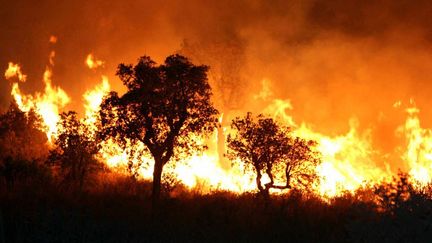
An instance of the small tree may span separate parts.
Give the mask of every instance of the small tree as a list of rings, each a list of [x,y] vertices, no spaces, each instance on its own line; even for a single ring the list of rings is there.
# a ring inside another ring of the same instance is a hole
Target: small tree
[[[250,112],[243,118],[237,118],[233,120],[231,126],[235,133],[233,137],[230,133],[228,137],[228,157],[232,160],[238,159],[243,163],[253,168],[256,174],[256,182],[259,192],[267,198],[270,188],[281,189],[287,189],[291,188],[293,180],[305,184],[310,183],[315,177],[314,169],[319,161],[317,155],[312,151],[313,141],[307,141],[300,138],[292,138],[288,127],[279,125],[271,118],[267,118],[262,115],[258,115],[255,120]],[[282,173],[281,168],[283,168],[285,182],[283,185],[277,184],[275,179],[278,174]],[[263,183],[262,180],[263,175],[267,175],[269,179],[269,183]]]
[[[24,180],[34,177],[40,176],[43,170],[42,161],[44,161],[48,153],[48,148],[46,144],[47,140],[46,134],[42,130],[44,129],[41,118],[32,110],[25,112],[21,111],[15,102],[12,102],[9,108],[5,113],[0,115],[0,176],[4,178],[8,189],[11,189],[17,179]]]
[[[296,185],[301,186],[306,189],[314,182],[319,179],[316,173],[316,168],[321,161],[319,153],[312,149],[317,145],[316,141],[303,139],[299,137],[290,137],[290,147],[286,152],[285,157],[283,161],[283,165],[285,169],[286,187],[290,189],[293,180]],[[278,188],[276,185],[274,188]],[[271,176],[271,180],[273,180]]]
[[[91,173],[96,171],[102,167],[100,162],[95,157],[98,151],[98,144],[88,127],[79,120],[76,113],[72,111],[60,114],[61,118],[57,126],[58,128],[58,138],[54,141],[55,148],[50,151],[49,162],[53,165],[58,167],[59,169],[62,181],[66,186],[71,186],[82,191],[84,184]]]
[[[186,153],[186,155],[198,150],[206,148],[194,142],[193,135],[207,134],[213,130],[216,124],[218,112],[213,106],[210,100],[212,94],[207,79],[208,66],[194,66],[187,58],[180,55],[173,55],[166,58],[165,63],[158,66],[150,57],[146,56],[140,58],[135,66],[120,64],[116,73],[127,88],[127,92],[119,97],[116,92],[112,92],[102,101],[100,113],[101,125],[100,135],[102,139],[116,137],[120,143],[126,144],[127,140],[142,142],[148,149],[154,159],[153,186],[152,196],[154,201],[158,200],[160,196],[162,169],[172,158]]]
[[[37,113],[32,110],[25,112],[21,111],[15,102],[12,102],[6,113],[0,115],[0,158],[8,156],[15,157],[20,157],[21,159],[30,160],[42,157],[46,155],[47,149],[46,143],[47,139],[46,135],[43,131],[45,128],[42,123],[42,119]]]

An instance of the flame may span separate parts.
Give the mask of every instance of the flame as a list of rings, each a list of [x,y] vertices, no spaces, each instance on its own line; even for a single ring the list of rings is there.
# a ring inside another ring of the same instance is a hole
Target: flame
[[[105,62],[101,60],[96,59],[92,53],[88,54],[86,59],[85,62],[88,68],[91,69],[95,69],[103,66]]]
[[[4,75],[6,79],[10,79],[14,77],[17,77],[19,81],[24,82],[26,81],[27,76],[22,73],[21,68],[18,64],[15,64],[9,61],[7,70],[6,70]]]
[[[224,154],[220,154],[217,148],[219,146],[218,139],[218,133],[216,130],[209,139],[205,140],[202,138],[196,137],[195,139],[200,140],[200,142],[205,143],[209,146],[209,150],[196,154],[189,158],[180,161],[174,168],[174,173],[180,181],[181,181],[190,188],[201,187],[202,192],[208,192],[214,190],[227,190],[235,192],[242,192],[251,191],[256,189],[253,173],[245,169],[241,163],[235,163],[228,169],[224,169],[221,164],[221,160]],[[223,120],[220,117],[220,122]]]
[[[346,133],[335,136],[330,136],[314,131],[311,125],[303,122],[299,126],[288,112],[294,109],[290,101],[274,98],[267,79],[262,81],[263,90],[252,96],[254,100],[267,104],[262,110],[264,114],[269,114],[282,123],[291,127],[293,135],[317,141],[316,149],[321,155],[322,163],[315,169],[321,181],[312,189],[318,194],[326,198],[340,195],[346,191],[354,191],[367,183],[379,183],[393,176],[390,164],[385,161],[385,169],[374,163],[379,160],[384,160],[384,156],[372,146],[372,133],[370,128],[360,132],[358,122],[355,118],[349,121],[349,129]],[[239,193],[256,190],[255,174],[238,161],[229,166],[224,165],[225,144],[226,134],[231,132],[229,127],[223,125],[223,121],[227,117],[222,113],[219,119],[220,126],[209,138],[195,137],[197,141],[208,145],[209,150],[200,153],[196,152],[189,158],[170,163],[165,167],[164,172],[172,174],[183,184],[190,189],[199,188],[203,193],[214,190],[227,190]],[[432,130],[420,127],[419,110],[411,99],[410,105],[406,110],[408,116],[404,124],[397,129],[397,134],[406,139],[406,148],[400,148],[403,153],[401,158],[407,165],[410,174],[422,185],[430,183],[432,179]],[[26,111],[34,109],[41,115],[44,122],[48,128],[46,132],[49,139],[54,139],[57,131],[56,124],[59,119],[59,112],[70,100],[65,91],[52,85],[52,68],[54,64],[55,51],[49,55],[49,62],[44,73],[43,81],[45,85],[44,93],[24,94],[20,89],[19,82],[13,82],[11,93],[21,110]],[[129,141],[125,149],[111,139],[102,143],[98,157],[113,169],[124,170],[129,160],[135,165],[143,165],[135,168],[140,178],[151,179],[153,170],[152,158],[147,154],[144,144]],[[95,134],[97,130],[98,111],[103,98],[110,90],[110,84],[107,76],[101,76],[101,82],[83,94],[84,107],[85,111],[83,120]],[[10,62],[5,74],[6,80],[15,77],[23,83],[26,79],[19,65]],[[90,53],[85,62],[90,69],[94,69],[103,65],[103,61],[95,59]],[[397,100],[392,107],[398,108],[402,107],[402,102]]]
[[[370,133],[366,132],[361,136],[357,130],[357,123],[353,119],[350,125],[350,129],[346,134],[333,137],[326,136],[312,131],[304,124],[295,132],[298,136],[314,140],[318,142],[317,151],[319,151],[322,157],[322,162],[317,168],[317,172],[321,180],[318,188],[319,194],[331,197],[339,195],[346,191],[354,191],[362,186],[366,183],[378,183],[390,176],[389,172],[376,166],[372,158],[375,152],[372,147]]]
[[[55,51],[51,51],[49,57],[49,65],[47,65],[43,75],[43,81],[45,85],[44,93],[37,92],[33,95],[29,94],[23,94],[17,82],[13,83],[11,93],[19,108],[23,111],[27,112],[33,108],[42,118],[47,128],[46,134],[50,143],[57,133],[57,124],[60,118],[59,115],[60,110],[66,106],[71,100],[64,90],[59,87],[52,86],[52,74],[53,76],[52,68],[54,65]],[[10,62],[5,74],[6,79],[10,79],[15,76],[23,83],[26,79],[26,75],[23,74],[19,65]],[[57,43],[57,37],[51,36],[49,41],[52,43]]]
[[[95,124],[97,117],[94,116],[98,112],[99,108],[104,96],[105,95],[109,92],[110,88],[108,77],[102,75],[101,79],[103,81],[92,90],[87,91],[83,96],[85,102],[84,106],[85,110],[85,116],[88,121],[87,125],[88,124]]]
[[[293,135],[317,142],[316,150],[321,156],[322,163],[316,168],[316,172],[320,179],[320,183],[316,186],[315,191],[319,194],[325,197],[332,197],[340,195],[347,191],[354,191],[367,183],[378,183],[391,176],[391,172],[378,167],[374,162],[374,157],[378,152],[373,149],[372,144],[371,131],[369,130],[361,134],[358,132],[358,121],[354,118],[349,121],[350,128],[348,133],[332,137],[314,131],[308,124],[304,123],[297,125],[292,117],[286,113],[294,108],[289,100],[272,99],[264,110],[264,113],[272,115],[274,119],[281,121],[284,124],[292,127]]]
[[[145,149],[144,144],[140,143],[133,144],[129,142],[126,147],[126,149],[122,149],[122,147],[112,139],[100,143],[101,148],[99,152],[98,158],[112,168],[123,171],[127,173],[126,169],[128,161],[132,161],[133,164],[139,164],[144,159],[139,155],[142,155],[142,151]],[[108,78],[103,75],[101,77],[102,81],[92,89],[85,92],[83,96],[85,112],[84,111],[85,116],[83,119],[83,123],[87,125],[93,133],[93,136],[96,136],[99,107],[103,100],[103,98],[110,90],[110,84]],[[143,178],[150,179],[152,175],[152,167],[146,168],[139,168],[139,175]]]
[[[432,130],[423,128],[421,127],[418,115],[420,111],[414,104],[413,99],[410,102],[410,107],[406,109],[408,117],[403,127],[402,126],[398,129],[398,133],[405,135],[407,143],[407,148],[402,158],[408,162],[409,169],[409,174],[422,186],[424,186],[431,182],[432,177]]]
[[[13,83],[11,94],[14,98],[19,108],[23,111],[27,112],[33,108],[42,118],[47,128],[47,136],[49,141],[51,142],[53,137],[57,134],[57,129],[56,125],[59,120],[59,111],[71,101],[69,97],[64,90],[59,87],[54,87],[52,84],[52,68],[54,61],[55,52],[53,51],[50,55],[49,61],[51,65],[47,65],[46,69],[43,75],[43,81],[45,85],[44,93],[37,92],[33,95],[29,94],[23,94],[17,82]],[[14,76],[17,76],[19,80],[25,80],[25,76],[21,72],[18,64],[11,64],[5,74],[6,79],[9,79]],[[14,75],[10,76],[11,72],[11,66],[13,71],[15,69]]]

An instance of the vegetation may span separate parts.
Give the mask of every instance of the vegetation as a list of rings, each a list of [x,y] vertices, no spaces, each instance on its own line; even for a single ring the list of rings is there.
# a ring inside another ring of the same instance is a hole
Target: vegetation
[[[46,134],[39,129],[43,129],[41,122],[41,118],[32,110],[27,113],[21,111],[15,103],[11,103],[10,107],[5,113],[0,115],[0,179],[6,186],[9,191],[18,183],[32,184],[31,179],[41,179],[48,173],[44,162],[48,153],[48,148],[46,144],[47,140]]]
[[[209,241],[226,242],[432,242],[432,186],[420,187],[412,182],[410,177],[402,173],[393,181],[363,188],[334,198],[319,197],[307,189],[317,178],[314,170],[320,162],[319,155],[314,150],[315,142],[292,136],[290,129],[263,115],[254,116],[250,113],[232,121],[233,134],[228,137],[228,157],[233,161],[240,161],[255,171],[258,194],[252,193],[237,194],[224,191],[214,191],[205,196],[185,187],[176,187],[176,193],[167,193],[165,197],[160,197],[160,191],[172,192],[177,180],[168,173],[162,182],[162,170],[167,163],[206,147],[195,140],[196,136],[207,134],[215,128],[217,111],[210,102],[211,90],[206,77],[208,67],[192,65],[184,56],[174,55],[168,57],[164,64],[158,66],[148,57],[141,57],[136,66],[120,64],[117,74],[129,90],[121,96],[114,92],[105,98],[101,106],[97,135],[73,112],[61,114],[57,136],[52,144],[48,142],[41,119],[34,111],[22,112],[14,102],[5,113],[0,115],[0,242],[161,242],[170,241],[205,242]],[[114,139],[125,148],[131,142],[142,142],[155,160],[153,181],[136,180],[103,167],[97,157],[101,140]],[[269,189],[285,189],[284,194],[272,195]]]
[[[59,170],[61,184],[67,188],[82,190],[91,173],[93,173],[102,168],[102,164],[95,157],[98,152],[98,144],[88,127],[79,120],[75,112],[69,112],[67,113],[62,113],[58,126],[59,133],[57,138],[54,143],[55,147],[50,152],[48,162]]]
[[[0,195],[0,236],[7,242],[33,242],[37,241],[52,242],[168,242],[176,241],[199,242],[207,241],[214,242],[335,242],[431,242],[432,200],[425,192],[406,200],[397,201],[397,208],[382,210],[371,200],[360,199],[366,197],[380,198],[379,194],[374,194],[374,188],[365,189],[354,194],[348,194],[335,198],[328,202],[324,201],[320,198],[295,190],[283,195],[272,197],[268,203],[258,200],[254,194],[237,195],[229,192],[218,192],[208,195],[200,195],[185,191],[181,197],[161,199],[158,214],[153,214],[150,194],[138,196],[132,195],[128,186],[119,181],[115,184],[102,186],[94,193],[86,194],[76,197],[49,187],[36,193],[29,190]],[[151,183],[136,182],[145,191],[151,188]]]
[[[147,148],[154,159],[153,186],[153,199],[157,201],[160,197],[162,169],[172,158],[179,154],[189,153],[205,148],[194,141],[193,136],[212,132],[216,124],[218,112],[213,106],[210,100],[212,94],[207,79],[207,66],[195,66],[185,57],[178,55],[167,56],[164,64],[157,66],[153,60],[146,56],[140,58],[135,66],[120,64],[117,73],[128,91],[120,97],[116,92],[111,92],[109,96],[105,98],[101,106],[100,114],[102,127],[99,134],[104,139],[115,137],[125,146],[128,140],[142,142]]]
[[[256,184],[260,192],[264,197],[268,197],[270,188],[279,189],[291,189],[293,179],[299,184],[304,186],[310,185],[316,177],[314,170],[319,162],[318,154],[313,152],[312,147],[316,143],[296,137],[292,138],[289,134],[289,128],[280,125],[271,118],[267,118],[262,115],[258,115],[255,120],[250,112],[243,118],[237,118],[233,121],[231,126],[235,132],[233,136],[228,136],[228,157],[233,160],[239,159],[240,161],[248,166],[252,166],[256,174]],[[282,185],[276,184],[275,178],[280,170],[284,171],[285,183]],[[262,183],[263,175],[267,175],[269,182]]]

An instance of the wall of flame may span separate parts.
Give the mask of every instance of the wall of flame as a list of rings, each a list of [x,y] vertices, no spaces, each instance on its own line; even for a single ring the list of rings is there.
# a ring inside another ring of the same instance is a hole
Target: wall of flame
[[[412,99],[405,103],[399,100],[395,102],[392,108],[403,114],[406,118],[404,122],[395,127],[393,136],[402,142],[392,149],[391,154],[374,146],[372,128],[359,130],[360,122],[355,118],[349,119],[347,131],[336,135],[327,135],[314,129],[314,125],[306,122],[298,123],[295,116],[291,114],[294,107],[289,99],[278,99],[276,93],[276,88],[269,79],[262,79],[256,93],[249,94],[250,98],[249,105],[257,104],[261,108],[261,112],[269,115],[293,128],[293,134],[299,136],[318,141],[317,149],[322,155],[323,163],[316,168],[317,172],[320,177],[320,183],[313,189],[319,194],[326,197],[330,197],[341,194],[345,191],[353,191],[368,183],[372,184],[391,179],[399,168],[403,168],[410,174],[422,185],[430,183],[432,174],[432,130],[422,127],[419,117],[420,110]],[[213,136],[205,141],[201,137],[196,139],[208,144],[209,150],[201,154],[196,154],[191,157],[167,166],[167,172],[172,174],[187,187],[192,188],[199,186],[204,193],[213,190],[228,190],[236,192],[255,191],[254,177],[252,172],[242,167],[242,163],[231,163],[224,158],[225,148],[224,140],[229,132],[229,119],[247,110],[243,109],[227,109],[220,118],[221,128],[214,131]],[[44,85],[44,91],[26,94],[21,89],[21,85],[27,81],[27,77],[19,64],[10,62],[3,76],[12,83],[11,94],[22,111],[36,110],[41,116],[46,126],[46,134],[50,143],[55,139],[57,132],[56,124],[59,119],[59,113],[65,110],[72,99],[62,88],[53,84],[53,75],[55,52],[51,50],[42,80]],[[82,119],[87,125],[96,129],[97,111],[104,95],[111,90],[109,78],[105,75],[100,75],[100,82],[83,93],[82,99],[76,102],[82,102],[84,111]],[[128,151],[121,150],[119,146],[111,141],[107,141],[102,146],[99,158],[109,166],[120,171],[125,165],[130,155]],[[105,62],[96,58],[91,52],[82,63],[92,70],[99,70],[103,68]],[[140,169],[139,174],[142,178],[151,179],[152,169],[151,157],[144,158],[148,163]],[[54,44],[58,40],[53,35],[49,40]],[[133,144],[139,148],[143,148],[143,144]],[[135,161],[144,160],[140,157],[134,157]]]

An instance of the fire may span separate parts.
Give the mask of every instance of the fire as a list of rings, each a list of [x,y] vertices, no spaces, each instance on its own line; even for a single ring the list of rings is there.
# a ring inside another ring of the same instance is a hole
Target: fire
[[[121,146],[111,139],[100,144],[101,148],[99,154],[99,159],[105,162],[109,167],[124,170],[127,165],[128,161],[132,161],[132,164],[136,165],[141,163],[143,158],[140,156],[145,149],[142,143],[133,144],[129,143],[126,149],[122,149]],[[83,121],[90,129],[94,134],[92,135],[96,136],[96,132],[98,128],[97,125],[99,107],[102,102],[104,96],[107,95],[110,90],[110,84],[107,76],[103,75],[101,77],[101,83],[97,84],[93,89],[87,91],[83,94],[84,106],[85,109]],[[152,175],[152,167],[148,167],[146,168],[138,168],[140,177],[147,179],[150,179]],[[90,53],[86,60],[88,68],[92,69],[96,68],[93,62],[93,57]],[[103,63],[103,61],[98,61],[99,63]],[[90,63],[89,60],[92,60]]]
[[[109,92],[110,88],[109,79],[105,76],[101,76],[102,82],[98,85],[92,90],[87,91],[83,96],[85,102],[84,106],[85,110],[85,116],[88,122],[88,124],[93,124],[97,121],[96,120],[95,114],[98,112],[99,108],[104,96],[105,95]]]
[[[209,139],[205,140],[202,138],[195,138],[209,146],[209,149],[202,153],[198,153],[187,159],[181,161],[174,168],[173,174],[175,174],[184,184],[190,188],[200,187],[199,189],[203,192],[208,192],[212,190],[227,190],[240,193],[242,192],[251,191],[255,189],[254,175],[243,168],[241,163],[235,163],[228,169],[224,169],[221,164],[221,161],[224,155],[218,152],[218,146],[220,146],[218,142],[218,133],[216,130]],[[222,122],[222,115],[219,121]]]
[[[360,134],[358,130],[358,121],[352,118],[349,123],[350,129],[347,133],[338,136],[332,137],[313,131],[308,124],[304,123],[297,125],[294,119],[286,112],[293,109],[292,103],[288,100],[273,99],[269,101],[269,105],[264,109],[264,113],[271,115],[276,119],[293,128],[293,135],[308,139],[317,141],[318,144],[316,149],[321,155],[322,163],[315,169],[320,179],[320,184],[314,189],[321,195],[327,197],[332,197],[340,195],[346,191],[354,191],[367,183],[378,183],[387,178],[391,177],[391,172],[377,167],[374,161],[374,155],[380,152],[373,149],[370,130]],[[263,82],[263,89],[268,91],[268,86],[267,82]]]
[[[4,74],[6,79],[10,79],[14,77],[17,77],[19,81],[24,82],[26,81],[27,76],[22,73],[21,68],[18,64],[15,64],[11,62],[9,62],[8,65],[8,67]]]
[[[96,59],[93,55],[93,54],[89,53],[91,54],[88,54],[85,62],[88,67],[88,68],[93,69],[95,69],[104,65],[104,61]]]
[[[21,110],[27,112],[33,108],[42,118],[47,127],[47,136],[49,141],[51,141],[52,137],[56,135],[57,131],[56,125],[59,120],[59,111],[71,101],[69,97],[64,90],[59,87],[52,86],[52,68],[48,64],[43,76],[43,81],[45,85],[44,92],[42,93],[37,92],[33,95],[29,94],[23,94],[17,82],[13,83],[11,94],[14,98],[17,104]],[[16,75],[20,81],[25,81],[26,76],[22,74],[18,64],[12,64],[11,66],[17,70],[12,77],[10,69],[9,67],[5,74],[6,79],[9,79]],[[53,59],[54,54],[50,54],[50,63],[53,64]]]
[[[413,99],[410,102],[410,107],[406,109],[408,117],[404,125],[398,129],[398,133],[405,136],[407,143],[407,149],[402,158],[407,161],[410,169],[409,174],[419,183],[423,186],[431,182],[432,176],[432,130],[423,128],[422,129],[418,115],[420,111],[415,105]]]
[[[311,131],[304,123],[295,133],[299,136],[312,139],[318,142],[317,149],[322,156],[322,164],[318,166],[317,173],[322,178],[318,189],[321,195],[332,196],[339,195],[345,191],[353,191],[359,188],[366,183],[377,183],[389,176],[389,172],[377,167],[372,158],[374,153],[376,153],[372,147],[370,134],[367,131],[363,136],[358,133],[356,122],[350,122],[350,129],[346,134],[334,137],[330,137]]]
[[[66,106],[71,100],[64,90],[59,87],[52,86],[52,74],[53,76],[52,68],[54,64],[55,51],[51,51],[49,57],[49,65],[47,65],[43,76],[43,81],[45,85],[44,92],[42,93],[37,92],[33,95],[29,94],[23,94],[17,81],[13,83],[11,93],[17,104],[21,110],[27,112],[33,108],[42,118],[47,128],[47,136],[49,141],[52,141],[53,136],[55,136],[57,132],[57,123],[59,120],[59,111]],[[14,77],[17,77],[19,81],[24,82],[26,81],[26,75],[23,74],[19,65],[10,62],[8,68],[5,73],[5,78],[9,80]],[[50,38],[50,43],[56,43],[58,37],[52,36]]]
[[[279,121],[291,127],[293,135],[314,140],[318,142],[316,149],[321,155],[322,163],[315,169],[321,180],[313,189],[316,193],[325,197],[331,197],[339,195],[346,191],[353,191],[368,183],[374,184],[390,178],[394,175],[390,169],[390,164],[386,161],[386,168],[379,167],[375,162],[379,159],[384,159],[380,152],[373,148],[371,130],[359,131],[356,119],[350,121],[350,129],[344,134],[331,137],[313,130],[311,125],[304,123],[297,124],[292,116],[286,113],[294,108],[289,100],[284,100],[273,98],[273,94],[269,86],[269,81],[263,81],[264,89],[254,96],[255,100],[268,104],[263,108],[263,113],[271,115]],[[224,117],[222,114],[219,121],[221,127],[215,130],[211,137],[207,138],[195,137],[196,140],[208,145],[209,150],[200,153],[196,152],[189,158],[168,164],[164,171],[175,176],[180,182],[190,189],[199,188],[204,193],[213,190],[227,190],[239,193],[256,190],[254,179],[254,173],[243,167],[242,163],[234,163],[230,166],[223,165],[224,155],[226,149],[223,141],[230,131],[230,127],[222,125]],[[10,62],[5,73],[5,78],[9,80],[16,78],[18,82],[13,82],[11,93],[21,110],[26,111],[33,109],[40,114],[47,128],[46,134],[50,141],[55,138],[57,130],[56,125],[59,120],[59,113],[71,100],[64,90],[52,84],[52,80],[55,52],[49,55],[49,62],[44,73],[43,80],[45,88],[43,93],[25,94],[21,91],[19,82],[26,82],[27,76],[22,72],[21,67],[17,64]],[[423,185],[429,183],[432,178],[432,130],[421,127],[418,116],[419,110],[412,102],[407,111],[408,116],[405,124],[397,129],[397,134],[405,138],[407,142],[402,159],[406,163],[413,178]],[[146,152],[145,146],[141,143],[129,143],[125,150],[112,139],[102,143],[99,158],[113,169],[124,170],[130,161],[134,167],[135,172],[142,178],[151,179],[153,170],[152,159]],[[97,132],[97,122],[98,110],[103,98],[110,90],[110,84],[107,76],[102,76],[100,83],[83,94],[84,106],[85,110],[83,120],[90,127],[93,132]],[[103,65],[103,61],[95,59],[90,53],[85,61],[89,69],[94,69]],[[403,104],[399,101],[394,104],[395,108],[400,108]]]

